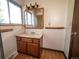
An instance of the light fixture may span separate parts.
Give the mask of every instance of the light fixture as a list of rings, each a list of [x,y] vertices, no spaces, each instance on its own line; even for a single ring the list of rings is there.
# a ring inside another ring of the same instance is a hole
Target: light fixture
[[[30,10],[37,9],[39,6],[36,1],[34,5],[33,6],[30,2],[30,6],[26,5],[26,9],[24,10]]]

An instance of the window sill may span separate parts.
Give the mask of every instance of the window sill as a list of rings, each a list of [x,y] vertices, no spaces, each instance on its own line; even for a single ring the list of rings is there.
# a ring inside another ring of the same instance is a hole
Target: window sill
[[[45,29],[64,29],[64,27],[45,27]]]
[[[13,31],[13,29],[0,29],[0,32],[6,32]]]
[[[0,24],[0,26],[15,26],[19,25],[20,26],[24,24]]]

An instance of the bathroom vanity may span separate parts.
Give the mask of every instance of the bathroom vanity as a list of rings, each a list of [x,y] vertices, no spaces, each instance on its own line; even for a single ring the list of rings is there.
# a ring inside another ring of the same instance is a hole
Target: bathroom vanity
[[[31,34],[29,35],[27,34],[21,34],[16,36],[17,44],[17,51],[20,53],[28,54],[29,55],[37,57],[40,57],[42,50],[41,51],[42,44],[42,39],[43,41],[42,37],[43,38],[42,34],[33,34],[35,35]]]

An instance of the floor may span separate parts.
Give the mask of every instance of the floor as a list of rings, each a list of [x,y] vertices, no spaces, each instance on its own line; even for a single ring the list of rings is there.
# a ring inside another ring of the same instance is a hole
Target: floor
[[[63,53],[52,51],[47,50],[43,50],[42,53],[41,57],[40,58],[36,58],[28,55],[21,54],[17,55],[14,59],[65,59]]]

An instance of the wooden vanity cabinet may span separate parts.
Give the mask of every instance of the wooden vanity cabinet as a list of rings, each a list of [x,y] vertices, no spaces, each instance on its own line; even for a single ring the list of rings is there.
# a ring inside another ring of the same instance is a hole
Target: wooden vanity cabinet
[[[41,48],[42,44],[40,43],[42,43],[41,39],[42,41],[41,37],[40,39],[33,38],[21,37],[16,37],[17,39],[17,48],[18,52],[24,53],[30,55],[37,57],[40,57],[41,52],[40,54],[41,51]]]

